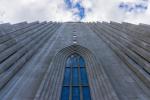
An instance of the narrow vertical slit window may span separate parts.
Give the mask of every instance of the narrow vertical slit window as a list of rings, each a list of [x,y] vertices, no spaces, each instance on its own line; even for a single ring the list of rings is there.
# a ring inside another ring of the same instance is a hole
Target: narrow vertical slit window
[[[78,54],[75,53],[71,55],[67,58],[66,65],[64,73],[63,85],[62,88],[60,100],[91,100],[91,98],[89,86],[87,74],[85,65],[85,61],[84,61],[83,57],[82,57]]]

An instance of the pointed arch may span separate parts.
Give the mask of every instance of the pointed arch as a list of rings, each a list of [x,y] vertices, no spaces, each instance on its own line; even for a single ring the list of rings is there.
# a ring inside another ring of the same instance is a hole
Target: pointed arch
[[[103,100],[105,99],[103,98],[110,98],[110,99],[114,100],[118,100],[115,91],[114,92],[112,88],[110,84],[102,66],[97,60],[96,56],[88,49],[80,45],[70,45],[72,46],[68,46],[62,49],[57,53],[52,61],[51,65],[50,65],[44,78],[36,95],[35,100],[60,100],[61,94],[62,85],[64,76],[65,67],[67,59],[70,55],[75,53],[78,54],[83,57],[86,65],[88,79],[89,81],[90,90],[91,98],[93,100],[99,100],[100,98]],[[48,75],[52,74],[51,75],[51,76]],[[115,99],[111,99],[113,98],[115,98]],[[103,94],[106,93],[108,94]]]

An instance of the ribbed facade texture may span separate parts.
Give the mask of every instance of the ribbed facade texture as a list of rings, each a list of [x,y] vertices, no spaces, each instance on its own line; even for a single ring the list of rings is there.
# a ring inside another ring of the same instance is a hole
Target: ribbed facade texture
[[[64,80],[68,81],[63,77],[69,77],[65,73],[65,69],[69,68],[66,64],[67,64],[67,59],[72,59],[70,55],[78,55],[77,57],[81,56],[84,60],[84,73],[87,74],[87,83],[75,86],[81,90],[76,89],[75,91],[79,91],[80,99],[75,100],[141,100],[150,100],[150,26],[143,24],[136,25],[123,22],[124,23],[109,22],[111,23],[103,22],[88,23],[76,22],[67,22],[63,23],[53,22],[31,22],[33,23],[21,22],[23,23],[13,24],[6,23],[4,24],[0,24],[0,100],[64,100],[62,95],[64,94],[64,98],[67,93],[67,90],[63,90],[63,87],[71,88],[69,96],[69,100],[73,100],[71,96],[78,96],[73,92],[74,84],[65,85]],[[78,71],[83,70],[82,65],[82,59],[78,58],[76,59],[79,60],[79,64]],[[83,73],[78,75],[81,82],[84,81]],[[84,95],[87,95],[92,98],[84,99]],[[89,89],[89,92],[83,91],[87,89],[85,88]],[[67,79],[74,80],[73,77]],[[69,70],[73,70],[72,66]],[[73,76],[75,74],[69,74]]]

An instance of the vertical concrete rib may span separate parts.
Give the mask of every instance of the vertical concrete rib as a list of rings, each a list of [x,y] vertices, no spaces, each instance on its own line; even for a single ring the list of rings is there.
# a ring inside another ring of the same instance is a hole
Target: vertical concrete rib
[[[31,42],[27,45],[25,47],[26,50],[22,50],[27,52],[24,53],[26,54],[22,54],[24,55],[18,60],[17,60],[15,64],[10,67],[12,68],[10,68],[5,72],[0,75],[1,79],[0,83],[1,82],[1,84],[0,84],[2,89],[3,85],[6,85],[7,81],[11,79],[16,73],[23,65],[24,64],[26,63],[33,54],[35,54],[35,52],[37,52],[43,44],[45,44],[46,41],[48,41],[58,28],[60,25],[61,24],[54,24],[51,28],[51,25],[47,25],[50,26],[46,28],[48,29],[44,28],[45,32],[43,30],[43,34],[40,34],[39,32],[39,36],[37,35],[38,36],[34,39],[32,38],[30,39],[33,39],[32,42]],[[10,98],[8,97],[10,96],[6,97],[6,98]],[[51,44],[50,42],[49,44]],[[45,61],[47,61],[46,59]]]
[[[30,49],[30,47],[32,47],[35,43],[36,45],[37,40],[38,41],[43,37],[44,37],[47,32],[47,29],[43,31],[43,34],[40,33],[40,31],[37,35],[36,33],[35,36],[31,37],[28,38],[26,42],[25,40],[24,42],[21,47],[18,43],[18,46],[20,47],[16,47],[16,45],[11,48],[10,48],[4,52],[0,55],[1,57],[1,61],[3,61],[1,64],[0,65],[0,73],[1,73],[7,69],[8,69],[8,67],[20,58],[24,53]],[[11,56],[7,59],[6,58],[10,55],[13,54],[12,56]],[[7,60],[4,61],[3,60],[5,59]],[[25,44],[29,43],[28,44],[28,45]]]
[[[124,49],[123,51],[118,49],[121,49],[119,48],[119,44],[117,44],[113,41],[118,41],[115,39],[110,38],[111,36],[112,35],[107,35],[109,34],[105,31],[102,30],[106,30],[105,28],[101,28],[95,27],[97,26],[93,24],[92,26],[91,24],[91,26],[93,30],[97,35],[98,36],[104,40],[119,56],[120,57],[124,59],[122,59],[129,67],[130,69],[131,67],[131,71],[132,69],[134,73],[135,71],[135,75],[136,75],[144,82],[148,85],[149,81],[148,83],[149,79],[147,74],[146,76],[146,73],[140,69],[138,68],[140,68],[139,65],[137,65],[129,58],[126,56],[126,58],[124,53],[125,51]],[[147,100],[148,98],[148,94],[149,94],[147,91],[147,95],[146,92],[148,89],[146,89],[142,84],[141,86],[141,82],[137,81],[138,82],[130,82],[130,84],[137,83],[133,85],[135,86],[131,88],[133,89],[131,93],[132,94],[133,94],[132,96],[128,96],[124,97],[126,96],[123,97],[119,95],[121,98],[126,100],[128,99],[139,98],[143,98],[141,97],[140,97],[141,96],[137,94],[145,95],[143,97],[144,98]],[[144,91],[145,93],[142,93],[142,94],[138,91],[140,90],[137,90],[136,84],[139,84],[140,86],[140,88],[144,88],[145,89]],[[111,72],[111,70],[112,69],[106,68],[104,69],[106,70],[109,72]],[[112,79],[115,79],[115,77],[112,77]],[[116,82],[117,85],[120,82]],[[129,85],[125,87],[130,87]],[[117,91],[119,92],[121,92],[121,90]],[[119,84],[122,85],[123,87],[123,84]],[[113,73],[108,73],[111,74]],[[109,69],[110,71],[108,71]],[[120,94],[122,93],[118,93]],[[136,96],[140,96],[138,97]],[[122,94],[123,96],[123,93]]]

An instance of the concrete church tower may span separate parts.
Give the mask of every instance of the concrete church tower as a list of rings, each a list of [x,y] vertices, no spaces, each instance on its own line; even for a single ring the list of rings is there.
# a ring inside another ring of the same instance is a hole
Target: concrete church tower
[[[150,100],[150,26],[144,24],[136,25],[127,23],[103,22],[90,23],[72,22],[61,23],[51,22],[37,22],[29,23],[24,22],[12,25],[7,23],[0,25],[0,100]]]

